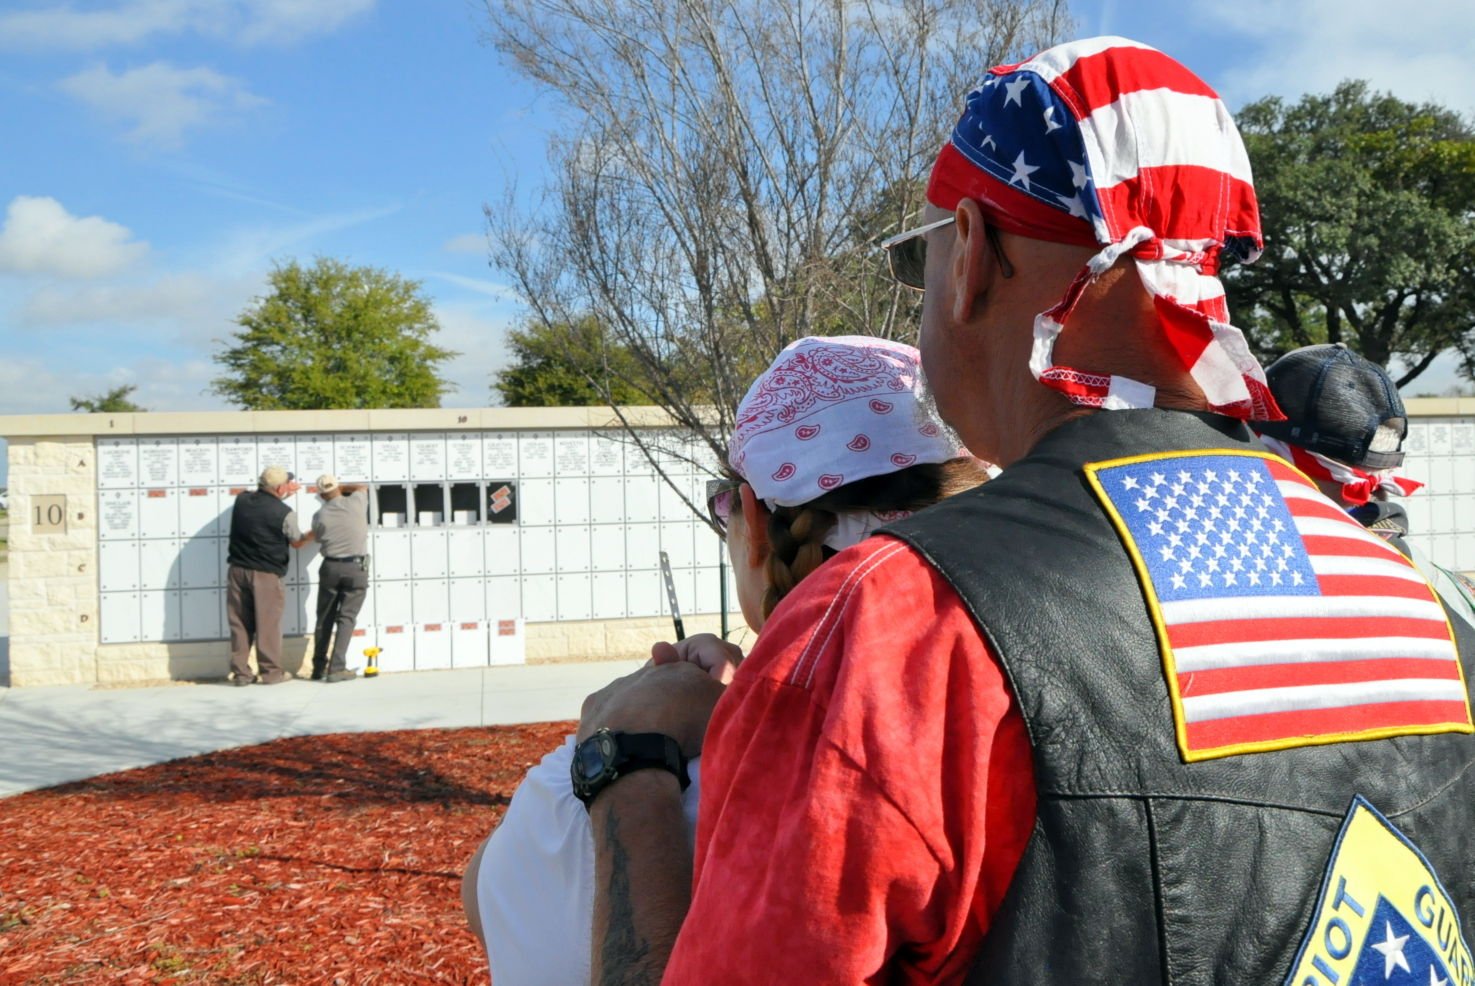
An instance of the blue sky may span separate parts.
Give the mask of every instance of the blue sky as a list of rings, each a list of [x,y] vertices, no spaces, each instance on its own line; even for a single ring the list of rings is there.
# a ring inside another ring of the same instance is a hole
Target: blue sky
[[[504,362],[503,334],[518,308],[486,261],[481,204],[499,202],[512,179],[525,192],[541,183],[548,104],[505,68],[480,38],[487,14],[478,0],[5,0],[0,10],[0,345],[0,414],[66,411],[68,397],[136,383],[136,399],[157,411],[224,407],[206,388],[214,370],[209,358],[246,302],[262,292],[272,262],[322,254],[387,268],[422,281],[443,325],[442,343],[462,353],[448,369],[458,389],[446,403],[471,407],[489,403],[489,374]],[[1434,98],[1468,113],[1475,108],[1475,17],[1461,1],[1390,5],[1369,0],[1237,0],[1235,4],[1094,0],[1073,4],[1081,34],[1120,33],[1154,44],[1188,63],[1221,91],[1232,108],[1263,94],[1324,91],[1346,76],[1364,76],[1408,99]],[[1450,366],[1412,388],[1449,386]]]

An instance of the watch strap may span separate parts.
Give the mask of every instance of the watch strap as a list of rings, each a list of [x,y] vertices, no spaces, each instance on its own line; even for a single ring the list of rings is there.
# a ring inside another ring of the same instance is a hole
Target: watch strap
[[[638,769],[663,768],[678,778],[682,792],[686,790],[690,783],[686,757],[681,753],[680,746],[674,738],[660,733],[614,733],[621,758],[615,762],[622,775]]]

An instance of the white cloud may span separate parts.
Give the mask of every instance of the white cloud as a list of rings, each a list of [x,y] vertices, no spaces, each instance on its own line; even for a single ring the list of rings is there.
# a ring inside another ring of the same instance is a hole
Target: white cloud
[[[0,13],[0,47],[19,49],[96,50],[107,46],[135,44],[153,37],[192,33],[244,43],[290,43],[318,34],[329,33],[373,8],[376,0],[122,0],[105,7],[81,9],[68,3]]]
[[[520,301],[520,297],[512,287],[497,282],[441,271],[430,271],[427,276],[503,302],[515,303]]]
[[[132,240],[132,234],[126,227],[96,216],[74,217],[55,199],[47,197],[18,196],[9,203],[4,226],[0,230],[0,272],[54,275],[71,278],[94,278],[112,275],[127,268],[148,253],[148,243]]]
[[[333,32],[348,21],[373,8],[375,0],[250,0],[241,4],[244,23],[239,39],[248,43],[266,42],[286,43],[311,35]]]
[[[237,230],[225,237],[212,253],[218,269],[236,273],[257,271],[283,258],[285,253],[297,251],[318,238],[379,220],[395,214],[404,207],[401,203],[385,205],[310,217],[301,221],[285,224],[267,224]]]
[[[506,333],[512,320],[489,316],[480,306],[436,302],[434,309],[442,331],[432,339],[435,344],[460,353],[443,367],[443,375],[458,388],[443,398],[444,406],[465,407],[485,407],[492,403],[491,374],[508,364],[509,356],[506,346]]]
[[[445,242],[442,246],[443,251],[453,253],[485,254],[488,249],[486,235],[479,233],[467,233],[453,237]]]
[[[1290,5],[1276,0],[1245,0],[1232,4],[1204,5],[1202,15],[1257,43],[1253,56],[1243,61],[1220,88],[1233,106],[1272,92],[1292,99],[1308,92],[1330,92],[1342,79],[1369,79],[1374,87],[1413,102],[1436,101],[1466,114],[1475,109],[1475,31],[1471,30],[1468,0],[1433,0],[1400,6],[1392,14],[1388,5],[1378,0],[1308,0]]]
[[[146,329],[157,338],[161,328],[170,334],[164,337],[192,346],[201,346],[234,330],[233,319],[262,288],[262,277],[230,277],[195,271],[170,272],[147,280],[89,285],[80,289],[64,289],[55,285],[40,286],[14,312],[15,323],[28,328],[58,328],[106,325],[111,329]]]
[[[71,412],[69,398],[97,396],[124,384],[138,387],[129,399],[150,410],[185,411],[228,409],[228,405],[220,398],[208,392],[209,383],[219,369],[209,360],[194,359],[175,361],[147,360],[134,367],[112,367],[105,369],[63,368],[33,359],[0,361],[0,414],[38,414]]]
[[[204,67],[180,69],[161,61],[115,74],[105,65],[97,65],[60,81],[59,88],[108,117],[132,126],[128,136],[135,141],[173,148],[181,144],[186,130],[217,122],[233,114],[264,105],[266,101],[248,91],[244,83]]]

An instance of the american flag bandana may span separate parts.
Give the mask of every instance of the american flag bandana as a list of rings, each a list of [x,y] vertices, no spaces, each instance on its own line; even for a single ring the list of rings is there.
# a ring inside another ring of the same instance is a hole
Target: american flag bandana
[[[1341,498],[1348,506],[1361,506],[1369,502],[1375,492],[1379,491],[1396,496],[1408,496],[1423,487],[1423,483],[1398,474],[1392,469],[1366,471],[1293,444],[1255,432],[1256,436],[1267,449],[1294,465],[1310,478],[1340,484]]]
[[[1259,751],[1410,734],[1474,732],[1465,681],[1448,620],[1435,592],[1409,561],[1321,495],[1305,477],[1269,453],[1214,451],[1141,456],[1086,465],[1088,479],[1128,548],[1158,634],[1181,755],[1188,762]]]
[[[928,201],[950,210],[963,198],[974,199],[999,228],[1035,239],[1102,246],[1056,306],[1036,316],[1030,368],[1035,378],[1079,405],[1111,409],[1153,406],[1155,389],[1138,381],[1053,364],[1053,346],[1086,286],[1125,254],[1133,256],[1142,283],[1154,297],[1159,320],[1182,365],[1203,390],[1213,411],[1242,419],[1283,420],[1261,368],[1229,314],[1217,273],[1221,252],[1248,263],[1260,256],[1262,237],[1249,160],[1231,115],[1213,90],[1181,64],[1153,48],[1119,37],[1099,37],[1056,46],[1019,65],[998,66],[968,98],[966,109],[939,155],[929,182]]]

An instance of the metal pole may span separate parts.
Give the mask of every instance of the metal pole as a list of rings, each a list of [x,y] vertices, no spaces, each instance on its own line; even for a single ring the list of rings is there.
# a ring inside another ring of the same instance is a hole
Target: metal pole
[[[726,640],[729,632],[728,607],[727,574],[725,560],[719,560],[720,611],[720,627],[722,639]]]

